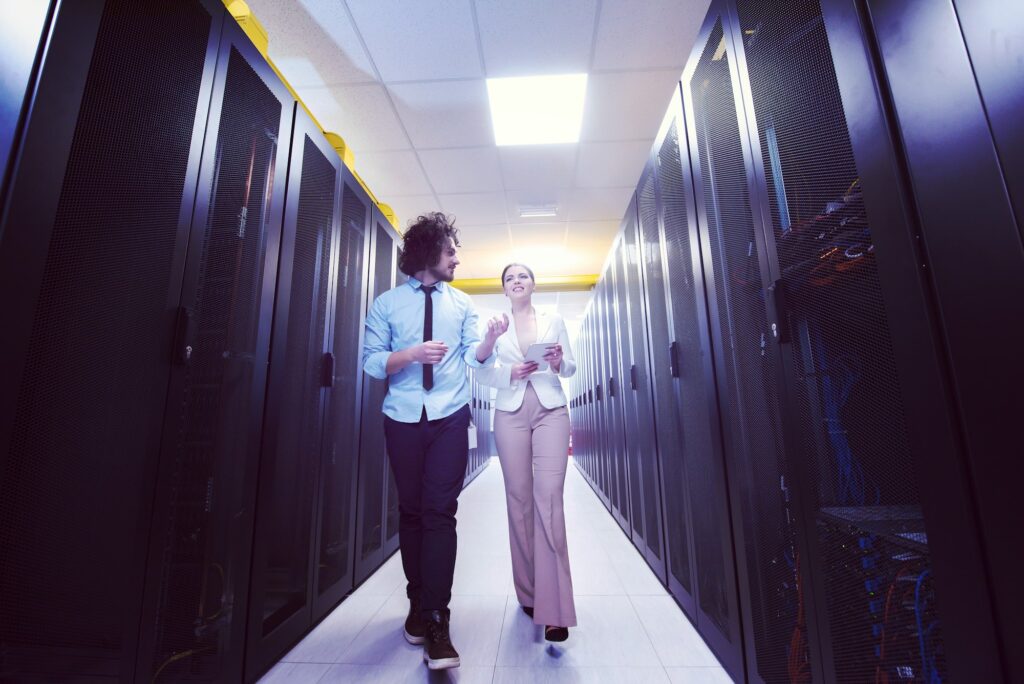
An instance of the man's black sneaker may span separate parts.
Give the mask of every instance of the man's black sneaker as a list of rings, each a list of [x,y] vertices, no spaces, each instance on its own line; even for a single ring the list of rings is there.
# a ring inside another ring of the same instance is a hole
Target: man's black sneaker
[[[404,634],[405,638],[410,644],[417,645],[424,644],[426,637],[426,622],[422,614],[419,598],[410,598],[410,610],[404,626]]]
[[[426,642],[424,650],[424,659],[429,669],[436,670],[460,667],[460,656],[451,643],[449,632],[449,620],[447,611],[434,610],[429,613],[426,622]]]
[[[522,611],[527,615],[532,618],[534,613],[534,611],[533,607],[527,606],[521,606]]]

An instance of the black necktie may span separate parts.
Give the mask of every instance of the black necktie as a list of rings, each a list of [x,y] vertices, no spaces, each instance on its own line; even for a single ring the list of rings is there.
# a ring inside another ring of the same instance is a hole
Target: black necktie
[[[432,337],[432,321],[433,317],[432,306],[432,299],[431,295],[436,287],[422,285],[420,289],[422,290],[425,296],[424,320],[423,329],[423,342],[431,341]],[[433,386],[433,368],[432,364],[423,363],[423,379],[422,381],[424,390],[431,390]]]

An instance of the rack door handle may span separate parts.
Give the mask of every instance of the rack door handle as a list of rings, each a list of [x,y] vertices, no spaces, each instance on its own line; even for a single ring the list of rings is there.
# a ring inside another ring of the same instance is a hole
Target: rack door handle
[[[323,354],[321,366],[321,387],[333,387],[334,383],[334,378],[335,358],[332,352],[328,352]]]

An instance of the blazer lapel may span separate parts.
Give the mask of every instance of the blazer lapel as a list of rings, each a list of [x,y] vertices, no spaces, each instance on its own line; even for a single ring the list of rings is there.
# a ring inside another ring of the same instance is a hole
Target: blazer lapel
[[[502,337],[506,337],[507,346],[512,350],[513,357],[521,361],[525,360],[522,350],[520,349],[517,331],[515,324],[515,317],[510,308],[507,312],[509,319],[509,326],[506,332]]]
[[[550,330],[552,317],[546,313],[538,313],[537,317],[538,333],[537,342],[548,342],[553,341],[546,338]]]

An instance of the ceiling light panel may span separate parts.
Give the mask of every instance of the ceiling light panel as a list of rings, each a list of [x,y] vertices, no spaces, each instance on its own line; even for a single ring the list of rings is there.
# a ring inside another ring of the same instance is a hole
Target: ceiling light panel
[[[587,80],[586,74],[569,74],[570,75],[520,77],[488,79],[487,84],[496,144],[500,146],[571,143],[578,142],[582,121]]]

